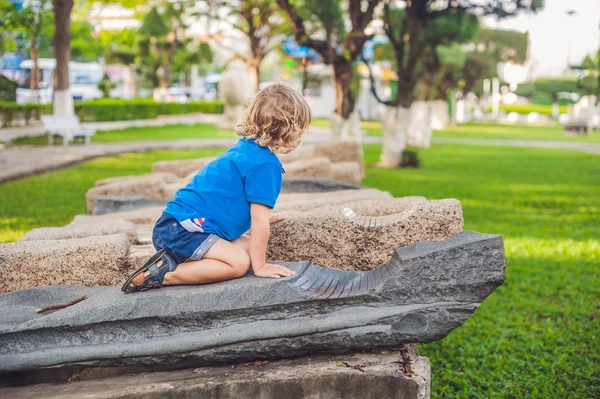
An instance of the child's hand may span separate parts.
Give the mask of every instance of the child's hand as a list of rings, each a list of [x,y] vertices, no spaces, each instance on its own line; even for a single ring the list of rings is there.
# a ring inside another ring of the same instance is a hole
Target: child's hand
[[[253,268],[254,275],[258,277],[268,278],[272,278],[289,277],[294,276],[296,273],[288,268],[280,265],[274,264],[265,263],[262,267],[258,268]]]
[[[286,216],[279,214],[271,214],[269,217],[269,223],[272,224],[283,220],[286,219]]]

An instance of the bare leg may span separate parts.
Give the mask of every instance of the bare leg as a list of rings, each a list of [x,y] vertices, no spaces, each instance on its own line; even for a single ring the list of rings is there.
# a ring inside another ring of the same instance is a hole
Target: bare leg
[[[222,239],[218,240],[207,252],[201,260],[183,263],[179,265],[175,271],[166,273],[163,284],[168,285],[197,284],[203,284],[217,282],[241,277],[246,274],[250,266],[250,258],[247,251],[247,238],[240,238],[231,243]]]

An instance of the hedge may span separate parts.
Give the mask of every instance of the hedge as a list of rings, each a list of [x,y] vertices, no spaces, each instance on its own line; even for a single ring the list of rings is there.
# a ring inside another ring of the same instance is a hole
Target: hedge
[[[223,105],[220,101],[179,103],[161,103],[145,99],[126,100],[114,99],[104,99],[84,102],[75,102],[74,106],[76,115],[84,122],[103,121],[113,121],[139,119],[152,119],[162,115],[174,115],[190,113],[205,113],[214,114],[223,112]],[[10,126],[15,119],[25,119],[28,123],[32,120],[38,120],[42,114],[52,114],[52,104],[20,104],[5,102],[0,102],[0,117],[4,126]]]
[[[501,104],[499,108],[507,113],[516,112],[520,114],[528,114],[534,112],[545,115],[552,115],[552,105],[530,104],[514,104],[510,105],[506,104]],[[567,113],[567,106],[559,106],[559,113]]]

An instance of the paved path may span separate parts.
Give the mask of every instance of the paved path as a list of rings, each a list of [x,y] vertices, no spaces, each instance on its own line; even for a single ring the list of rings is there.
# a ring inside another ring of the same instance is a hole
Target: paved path
[[[225,147],[233,145],[237,141],[236,137],[229,139],[204,139],[160,141],[144,141],[109,143],[98,144],[94,143],[87,146],[79,145],[72,145],[67,147],[57,146],[17,146],[0,149],[0,183],[41,173],[75,164],[98,157],[114,155],[129,152],[140,152],[161,149],[181,149],[196,148]],[[567,149],[587,152],[600,155],[600,144],[564,142],[512,140],[433,138],[433,143],[450,143],[455,144],[507,146],[543,148]],[[325,142],[329,141],[329,132],[324,128],[314,128],[308,133],[303,141],[307,143]],[[374,144],[381,143],[381,138],[377,137],[365,136],[362,141],[366,144]]]
[[[194,124],[203,123],[217,124],[222,116],[219,114],[207,114],[196,113],[189,114],[165,116],[161,116],[155,119],[120,121],[98,122],[89,122],[81,124],[82,128],[96,130],[96,131],[117,130],[134,127],[153,127],[177,124],[186,124],[190,125]],[[0,142],[9,142],[15,138],[25,136],[39,136],[44,134],[43,126],[40,124],[18,127],[0,128]]]

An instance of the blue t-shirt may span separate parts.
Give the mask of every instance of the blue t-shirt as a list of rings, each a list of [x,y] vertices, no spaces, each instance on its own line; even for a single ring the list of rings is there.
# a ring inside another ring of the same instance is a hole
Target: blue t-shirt
[[[177,191],[175,198],[168,203],[165,212],[173,216],[186,230],[211,233],[229,241],[236,239],[249,230],[251,225],[250,210],[250,202],[263,204],[273,209],[281,189],[283,168],[277,156],[271,152],[269,148],[259,146],[254,139],[242,138],[232,147],[202,169],[187,186]]]

